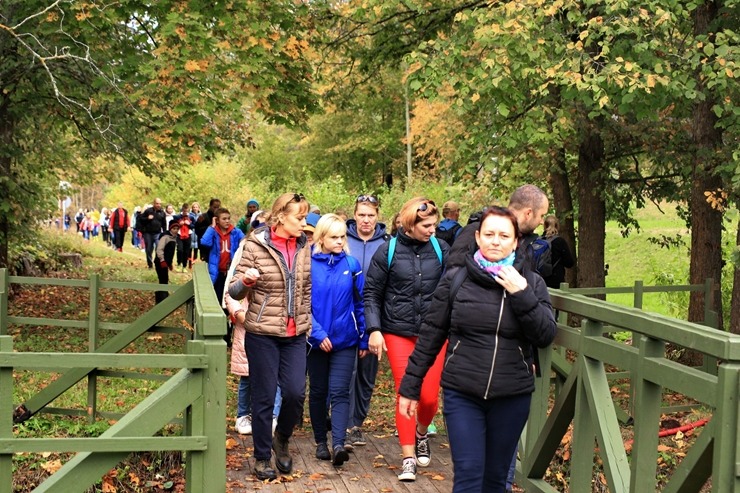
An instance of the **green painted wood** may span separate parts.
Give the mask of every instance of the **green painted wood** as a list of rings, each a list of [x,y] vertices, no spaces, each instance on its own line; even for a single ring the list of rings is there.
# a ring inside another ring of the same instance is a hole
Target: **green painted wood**
[[[631,481],[629,465],[624,447],[620,429],[603,363],[589,358],[584,359],[583,386],[594,421],[593,422],[599,446],[599,454],[602,459],[605,473],[610,492],[617,493],[627,493]]]
[[[735,492],[740,491],[740,478],[736,474],[737,453],[738,421],[738,391],[740,383],[740,365],[736,362],[727,362],[720,365],[718,375],[719,380],[718,401],[712,420],[715,428],[714,447],[712,471],[712,486],[714,491],[731,491]]]
[[[134,409],[100,436],[104,438],[123,437],[150,437],[167,424],[172,417],[181,412],[198,399],[202,390],[202,371],[192,372],[188,370],[182,370],[146,398]],[[119,462],[127,457],[128,452],[84,452],[78,454],[65,464],[55,473],[35,489],[33,493],[83,492]]]
[[[681,321],[667,317],[605,302],[566,292],[558,292],[554,290],[551,296],[555,308],[562,311],[567,311],[579,316],[594,320],[598,320],[604,325],[611,325],[629,330],[634,330],[656,339],[666,339],[666,334],[671,334],[670,341],[682,347],[689,347],[724,360],[740,360],[740,336],[719,331],[693,323]]]
[[[583,384],[583,375],[586,357],[579,355],[577,363],[574,368],[574,372],[577,376],[575,404],[575,413],[573,421],[573,426],[571,446],[571,463],[580,466],[571,468],[570,481],[570,490],[576,492],[585,492],[590,491],[593,472],[593,466],[596,432],[594,422],[595,418],[588,403],[587,390]]]
[[[162,302],[158,304],[148,312],[144,314],[131,324],[128,329],[118,334],[99,347],[97,351],[101,353],[117,353],[150,328],[160,322],[193,296],[191,280]],[[46,387],[33,397],[24,403],[25,407],[33,414],[48,404],[87,375],[94,367],[84,367],[70,370]]]
[[[113,368],[205,368],[209,365],[208,357],[204,355],[158,354],[87,353],[27,353],[0,353],[0,367],[13,367],[17,369],[38,368],[59,368],[76,369],[83,366],[86,373],[97,367]]]
[[[576,411],[576,392],[579,380],[579,375],[577,371],[572,371],[562,387],[562,391],[555,396],[555,401],[539,435],[536,440],[527,442],[532,445],[526,449],[524,459],[523,474],[525,478],[532,479],[543,478],[552,458],[555,454],[573,419]]]
[[[71,320],[55,319],[32,317],[10,316],[6,318],[9,323],[21,325],[46,326],[73,328],[88,328],[88,322],[84,320]]]
[[[196,305],[196,336],[200,337],[217,336],[223,337],[226,333],[226,319],[221,307],[220,300],[217,300],[210,277],[208,274],[207,267],[204,263],[199,263],[194,266],[193,273],[193,279],[194,301]]]
[[[714,375],[704,372],[699,369],[688,367],[679,363],[668,360],[663,357],[652,358],[646,357],[641,363],[644,369],[644,378],[648,378],[653,382],[659,384],[664,387],[692,397],[714,407],[717,401],[718,393],[718,378]],[[677,375],[682,376],[677,379]]]
[[[715,431],[712,421],[705,426],[691,448],[673,473],[668,484],[663,488],[662,493],[698,493],[712,474],[713,448]]]
[[[9,280],[12,284],[35,285],[63,286],[70,287],[78,287],[89,288],[89,281],[85,279],[70,279],[54,278],[36,277],[14,276],[9,276]]]
[[[224,445],[226,434],[226,419],[227,399],[225,383],[228,377],[226,344],[221,335],[205,341],[205,352],[211,363],[206,371],[206,378],[204,379],[203,400],[205,418],[204,423],[204,435],[209,437],[209,445],[206,451],[202,452],[206,474],[202,475],[202,491],[205,493],[225,491],[226,478],[226,450]],[[191,491],[197,491],[196,484]],[[225,320],[223,322],[225,330]]]
[[[202,451],[208,448],[208,437],[203,436],[187,437],[142,437],[81,438],[27,438],[22,440],[12,439],[0,439],[0,454],[5,454],[25,452],[35,453],[50,452],[117,452],[152,451]]]
[[[107,377],[127,379],[153,381],[167,381],[173,374],[166,374],[134,372],[111,370],[98,370],[98,377]],[[187,368],[195,368],[200,366],[189,366],[188,364]]]
[[[658,437],[658,432],[662,401],[662,387],[646,379],[649,375],[641,365],[636,370],[632,372],[632,402],[639,402],[639,406],[633,406],[634,426],[634,436],[639,439],[633,441],[631,461],[631,473],[633,480],[630,486],[630,493],[640,493],[646,491],[652,491],[656,488],[655,474],[657,457]],[[665,344],[662,340],[651,339],[641,336],[640,346],[640,354],[642,358],[650,357],[661,358],[665,353]]]
[[[174,292],[182,285],[174,284],[163,285],[156,283],[138,283],[114,281],[101,281],[100,286],[101,289],[127,290],[144,291],[163,291]]]
[[[13,432],[12,407],[8,404],[13,402],[13,381],[12,368],[4,368],[0,367],[0,403],[4,404],[0,406],[0,440],[13,440]],[[0,493],[13,493],[12,476],[12,453],[0,451]],[[12,337],[7,335],[0,335],[0,352],[13,352],[13,344]],[[5,275],[0,271],[0,277]],[[2,281],[0,278],[0,286],[2,286]],[[0,296],[5,295],[0,292]]]
[[[99,290],[100,276],[97,274],[90,275],[88,331],[88,349],[90,353],[94,353],[99,343],[98,331],[99,309],[99,300],[100,294]],[[91,424],[94,423],[97,415],[97,372],[94,370],[87,374],[87,402],[88,420]]]

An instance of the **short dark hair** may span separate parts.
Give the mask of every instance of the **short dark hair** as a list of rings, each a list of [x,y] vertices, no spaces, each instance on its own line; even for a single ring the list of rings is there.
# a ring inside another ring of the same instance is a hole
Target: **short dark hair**
[[[209,208],[214,206],[213,205],[216,203],[221,203],[220,199],[216,198],[211,198],[209,204]]]
[[[518,221],[516,217],[512,211],[507,208],[502,207],[498,206],[490,206],[482,210],[480,221],[478,224],[478,231],[480,231],[482,225],[486,218],[490,216],[498,216],[508,218],[512,222],[515,232],[515,236],[517,239],[521,238],[521,233],[518,225]]]
[[[525,184],[516,189],[511,196],[508,206],[509,209],[520,210],[530,208],[537,210],[542,207],[547,199],[546,194],[537,186],[530,184]]]
[[[222,214],[229,214],[230,216],[230,212],[227,208],[221,207],[220,207],[214,212],[214,216],[217,217],[218,217]]]

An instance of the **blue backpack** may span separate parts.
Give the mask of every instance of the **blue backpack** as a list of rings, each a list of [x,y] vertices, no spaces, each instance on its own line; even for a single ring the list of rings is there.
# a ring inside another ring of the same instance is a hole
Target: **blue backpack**
[[[435,236],[430,236],[430,242],[434,249],[440,263],[443,264],[443,254],[441,248],[437,239]],[[388,257],[388,267],[390,267],[395,252],[397,241],[397,237],[392,237],[389,242]]]
[[[537,272],[544,278],[551,276],[553,272],[552,253],[552,242],[556,236],[552,236],[548,238],[541,236],[531,243],[533,264]]]

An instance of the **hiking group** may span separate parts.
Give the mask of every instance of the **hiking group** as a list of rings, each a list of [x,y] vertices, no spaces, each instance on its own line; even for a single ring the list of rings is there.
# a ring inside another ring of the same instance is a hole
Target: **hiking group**
[[[254,221],[247,234],[228,237],[225,231],[218,232],[221,246],[213,284],[223,289],[223,302],[233,324],[232,371],[239,376],[236,431],[253,436],[255,465],[254,474],[260,480],[272,480],[293,470],[290,442],[294,429],[301,424],[306,388],[317,459],[330,461],[338,468],[350,460],[353,448],[367,444],[362,429],[369,412],[379,362],[386,353],[397,392],[395,424],[403,457],[397,479],[414,482],[418,468],[431,465],[430,431],[442,387],[443,411],[454,468],[453,492],[510,492],[519,436],[526,422],[538,369],[537,350],[550,345],[557,330],[547,286],[561,283],[564,269],[573,265],[572,254],[557,250],[554,239],[545,240],[546,256],[532,248],[549,207],[547,196],[537,186],[525,185],[513,192],[507,208],[490,206],[472,215],[465,228],[458,222],[460,206],[447,201],[441,210],[429,199],[418,196],[407,201],[397,213],[398,230],[391,236],[379,218],[379,200],[370,194],[357,196],[352,217],[322,213],[300,193],[284,193]],[[547,283],[537,271],[549,267],[547,277],[562,276]]]

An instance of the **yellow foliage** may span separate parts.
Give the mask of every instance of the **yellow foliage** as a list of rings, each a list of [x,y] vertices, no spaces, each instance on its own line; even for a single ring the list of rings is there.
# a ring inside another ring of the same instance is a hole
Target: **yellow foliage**
[[[175,30],[176,33],[181,40],[182,40],[186,39],[187,35],[187,34],[184,27],[182,26],[178,26]]]
[[[200,65],[198,61],[192,60],[188,60],[185,64],[184,68],[189,72],[193,72],[200,71],[202,70]]]

